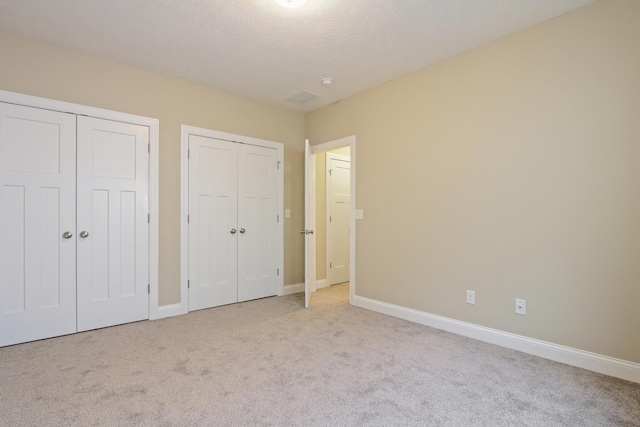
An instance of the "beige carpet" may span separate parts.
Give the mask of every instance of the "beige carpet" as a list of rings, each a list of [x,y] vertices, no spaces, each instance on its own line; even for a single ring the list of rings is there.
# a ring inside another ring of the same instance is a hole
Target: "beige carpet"
[[[142,322],[0,349],[0,426],[127,425],[169,426],[176,425],[257,425],[504,426],[640,426],[640,385],[619,380],[349,306],[346,286],[338,285],[315,293],[310,310],[303,309],[301,294],[237,304],[157,321]]]

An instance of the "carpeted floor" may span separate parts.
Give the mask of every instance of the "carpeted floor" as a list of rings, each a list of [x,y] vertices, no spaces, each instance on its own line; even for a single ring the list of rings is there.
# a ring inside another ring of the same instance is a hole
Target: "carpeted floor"
[[[350,425],[412,426],[640,426],[640,384],[627,382],[349,306],[346,284],[321,290],[313,296],[311,308],[305,311],[301,294],[266,299],[195,312],[185,316],[125,325],[0,349],[0,426],[113,425],[182,426],[279,425],[345,426]]]

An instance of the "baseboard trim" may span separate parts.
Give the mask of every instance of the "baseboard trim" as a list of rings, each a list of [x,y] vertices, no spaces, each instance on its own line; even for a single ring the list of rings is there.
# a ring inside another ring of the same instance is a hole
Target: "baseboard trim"
[[[304,286],[305,288],[305,283],[296,283],[298,284],[294,284],[284,285],[281,292],[280,296],[288,295],[296,293],[304,292],[305,291]]]
[[[156,314],[151,320],[155,320],[165,318],[181,315],[186,313],[183,308],[181,303],[166,305],[158,307]]]
[[[316,290],[330,286],[329,285],[328,280],[326,279],[316,280]]]
[[[352,305],[402,319],[504,347],[596,372],[634,382],[640,383],[640,364],[548,342],[477,325],[453,319],[379,301],[359,296],[354,296]]]

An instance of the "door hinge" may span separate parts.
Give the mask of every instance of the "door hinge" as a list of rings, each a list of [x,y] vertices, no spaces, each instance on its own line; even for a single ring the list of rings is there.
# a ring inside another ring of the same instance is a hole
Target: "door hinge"
[[[187,152],[188,156],[187,154],[188,160],[190,157],[190,149],[188,149]]]
[[[277,161],[277,168],[279,171],[280,167],[281,162],[279,161]]]
[[[277,270],[277,275],[279,276],[280,271],[278,267]]]
[[[187,287],[190,288],[190,280],[188,280],[187,283]]]
[[[150,214],[148,214],[148,223],[150,223]]]
[[[332,263],[330,261],[330,268],[332,268]]]
[[[329,175],[332,176],[332,169],[329,169]]]
[[[277,221],[279,224],[279,213],[277,216]]]
[[[150,294],[150,284],[148,284],[148,294]]]
[[[332,222],[332,216],[330,216],[330,222]]]
[[[190,223],[190,215],[187,215],[187,223]]]
[[[148,153],[150,153],[150,143],[148,143]]]

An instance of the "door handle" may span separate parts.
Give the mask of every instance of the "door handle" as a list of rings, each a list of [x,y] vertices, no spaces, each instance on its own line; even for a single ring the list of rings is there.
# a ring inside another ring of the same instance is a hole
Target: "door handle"
[[[301,235],[305,235],[314,234],[314,230],[301,230],[300,233]]]
[[[72,233],[67,231],[62,234],[62,237],[65,239],[70,239],[73,235]]]
[[[244,234],[246,230],[243,228],[241,228],[240,231],[241,234]]]
[[[89,233],[87,231],[83,231],[78,235],[82,238],[85,238],[89,236]]]
[[[230,231],[230,232],[232,235],[236,234],[236,229],[234,228],[233,227]]]

